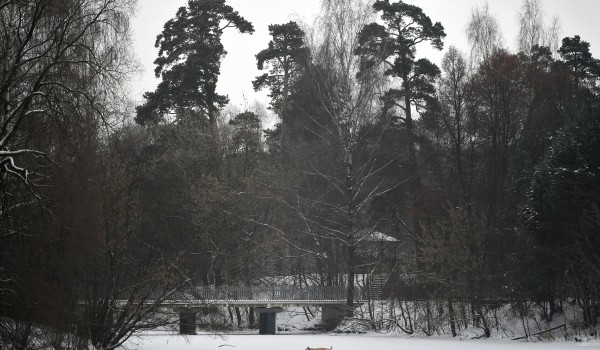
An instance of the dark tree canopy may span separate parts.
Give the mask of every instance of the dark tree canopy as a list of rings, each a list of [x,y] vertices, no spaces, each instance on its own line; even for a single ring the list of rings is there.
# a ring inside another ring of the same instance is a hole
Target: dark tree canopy
[[[429,41],[433,47],[439,50],[443,48],[443,39],[446,35],[443,26],[437,21],[434,25],[430,18],[424,14],[421,8],[413,5],[407,4],[402,1],[390,4],[388,0],[381,0],[374,3],[373,8],[376,12],[381,12],[381,18],[385,25],[375,23],[367,24],[361,34],[361,47],[357,49],[357,53],[362,53],[371,54],[375,59],[377,54],[383,59],[396,55],[401,57],[405,56],[413,59],[416,51],[416,45],[422,42]]]
[[[305,45],[304,38],[305,34],[296,22],[291,21],[285,24],[275,24],[269,25],[269,32],[273,39],[268,43],[268,47],[260,52],[256,55],[257,63],[257,68],[261,70],[265,69],[265,65],[269,66],[269,72],[256,77],[253,84],[255,90],[259,90],[267,87],[270,89],[271,105],[275,110],[286,109],[290,84],[293,79],[297,77],[303,64],[308,58],[308,50]]]
[[[162,33],[158,35],[155,46],[159,48],[159,56],[155,61],[156,66],[155,73],[157,77],[163,77],[155,92],[145,92],[146,103],[138,107],[136,121],[141,124],[156,123],[173,118],[179,120],[188,118],[213,121],[216,111],[227,103],[227,97],[216,93],[216,87],[220,71],[221,60],[226,53],[221,41],[222,32],[228,28],[236,28],[242,33],[253,33],[254,29],[252,25],[229,6],[225,4],[225,0],[190,0],[187,7],[181,7],[174,18],[167,22]]]
[[[242,153],[247,154],[251,152],[254,153],[259,153],[260,151],[261,122],[259,116],[252,112],[246,111],[235,116],[236,117],[228,122],[234,129],[234,133],[232,137],[233,145],[233,153]]]
[[[600,120],[596,106],[596,114],[584,115],[572,125],[560,130],[554,139],[548,153],[539,165],[534,175],[524,213],[526,226],[535,243],[535,273],[532,277],[533,291],[546,295],[556,295],[565,275],[583,279],[590,286],[598,286],[600,275],[595,267],[600,261],[599,251],[600,247],[600,139]],[[585,314],[586,322],[592,323],[597,322],[597,316],[592,305]],[[582,302],[582,306],[585,311],[587,306]],[[583,293],[589,292],[583,288]]]
[[[562,45],[558,51],[565,63],[576,73],[577,77],[581,79],[592,78],[592,79],[600,77],[600,60],[593,58],[590,49],[590,45],[588,42],[581,40],[580,36],[577,35],[573,37],[565,37],[562,41]]]
[[[373,6],[375,11],[380,12],[384,25],[377,23],[371,23],[362,30],[358,47],[354,53],[364,56],[366,69],[383,62],[387,65],[386,74],[395,77],[402,78],[402,88],[389,90],[385,97],[388,106],[396,105],[404,110],[407,120],[411,119],[410,105],[415,103],[419,105],[434,92],[433,81],[441,73],[436,65],[426,59],[415,60],[416,45],[423,42],[430,42],[435,49],[441,50],[443,46],[442,40],[446,35],[443,27],[439,22],[433,23],[429,17],[425,15],[422,9],[416,6],[407,4],[402,1],[391,3],[387,0],[375,2]],[[401,104],[396,102],[401,100]]]

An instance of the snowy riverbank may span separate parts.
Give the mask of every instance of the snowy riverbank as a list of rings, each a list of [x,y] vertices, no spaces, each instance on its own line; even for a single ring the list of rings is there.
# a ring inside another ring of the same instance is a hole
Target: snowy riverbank
[[[284,334],[271,336],[251,334],[231,334],[225,335],[203,334],[185,337],[177,335],[153,334],[147,334],[130,339],[126,344],[126,349],[131,350],[246,350],[304,350],[308,347],[331,347],[335,350],[435,350],[439,349],[448,350],[555,350],[566,350],[587,349],[600,346],[600,341],[593,341],[577,343],[560,341],[556,342],[527,342],[503,340],[482,340],[439,338],[422,338],[374,334],[346,335],[324,333],[320,334],[307,334]]]

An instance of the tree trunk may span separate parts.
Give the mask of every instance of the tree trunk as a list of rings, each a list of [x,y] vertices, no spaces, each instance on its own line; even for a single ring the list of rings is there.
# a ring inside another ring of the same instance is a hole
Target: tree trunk
[[[422,246],[421,237],[421,227],[420,222],[422,209],[421,200],[419,199],[420,191],[420,178],[418,172],[415,137],[411,106],[411,88],[407,70],[405,71],[402,77],[405,94],[404,98],[405,110],[405,127],[407,132],[408,142],[408,153],[411,181],[411,192],[409,197],[411,201],[413,234],[415,241],[416,268],[420,268],[421,264],[419,263],[421,255]]]
[[[242,323],[242,319],[240,309],[239,307],[235,307],[235,311],[237,322],[238,328],[242,328],[243,324]]]
[[[210,133],[213,140],[214,146],[214,152],[213,157],[215,173],[216,178],[222,178],[222,159],[223,151],[222,140],[220,135],[218,123],[216,113],[216,111],[209,111],[209,123]]]
[[[248,316],[249,328],[254,328],[256,323],[255,318],[255,312],[253,307],[249,307],[248,310]]]
[[[346,317],[353,317],[354,313],[355,289],[355,262],[356,246],[352,245],[348,247],[348,282],[347,286]]]
[[[449,312],[450,324],[451,328],[452,336],[455,337],[457,336],[456,327],[455,314],[453,304],[451,300],[448,301]]]

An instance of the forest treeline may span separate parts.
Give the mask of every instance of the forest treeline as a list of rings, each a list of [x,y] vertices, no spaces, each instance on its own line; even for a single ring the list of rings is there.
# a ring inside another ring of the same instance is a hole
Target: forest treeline
[[[346,286],[349,307],[357,301],[356,287],[380,286],[380,295],[401,309],[393,321],[402,331],[434,333],[429,316],[436,313],[453,335],[471,324],[490,336],[493,310],[507,304],[523,319],[540,317],[548,322],[568,308],[575,311],[570,326],[594,335],[600,319],[600,61],[590,55],[590,44],[578,36],[560,38],[558,20],[546,24],[541,0],[524,0],[519,15],[519,34],[515,52],[503,46],[499,25],[486,6],[476,7],[465,20],[469,49],[447,46],[443,24],[433,21],[417,6],[401,1],[379,0],[375,2],[322,0],[320,17],[311,25],[288,21],[268,26],[271,39],[255,57],[259,74],[252,83],[256,90],[268,90],[271,105],[235,110],[216,89],[225,48],[220,40],[225,31],[251,36],[255,27],[224,0],[189,0],[157,35],[155,73],[161,82],[137,108],[127,97],[126,86],[136,68],[130,46],[129,20],[136,0],[0,0],[0,345],[7,349],[115,349],[137,332],[176,321],[174,313],[159,306],[186,286],[266,285],[275,284]],[[408,302],[422,302],[428,322],[422,326],[403,312]],[[444,53],[440,66],[418,54],[426,45]],[[229,309],[238,324],[255,322],[253,310]],[[268,129],[263,122],[269,114],[277,116],[278,123]]]

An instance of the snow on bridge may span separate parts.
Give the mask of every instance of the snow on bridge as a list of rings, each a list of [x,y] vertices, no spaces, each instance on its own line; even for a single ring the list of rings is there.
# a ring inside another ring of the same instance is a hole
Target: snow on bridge
[[[184,306],[238,306],[243,307],[270,306],[312,306],[345,304],[347,300],[347,288],[342,286],[334,287],[323,286],[297,287],[282,286],[268,287],[249,286],[235,287],[199,287],[187,288],[164,301],[163,305]],[[359,303],[367,300],[368,294],[367,290],[359,287],[354,288],[355,302]]]

